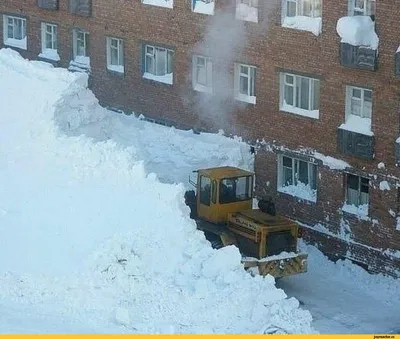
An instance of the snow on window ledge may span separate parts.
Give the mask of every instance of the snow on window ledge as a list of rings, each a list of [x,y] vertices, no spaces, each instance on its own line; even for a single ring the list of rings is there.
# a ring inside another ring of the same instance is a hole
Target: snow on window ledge
[[[253,22],[257,23],[258,21],[258,8],[247,5],[248,4],[238,3],[236,7],[236,19],[240,20]]]
[[[38,57],[41,58],[53,61],[60,61],[60,58],[57,50],[51,49],[46,49],[42,51],[43,52],[39,54]]]
[[[71,60],[69,65],[68,70],[73,71],[90,71],[90,59],[89,57],[81,56],[77,56],[73,59],[75,60]]]
[[[367,118],[362,118],[358,116],[351,114],[350,113],[348,117],[347,118],[345,123],[340,125],[339,128],[345,130],[369,136],[373,136],[374,134],[371,130],[371,119]]]
[[[287,194],[292,196],[295,197],[315,203],[317,198],[316,197],[316,190],[311,189],[310,186],[299,182],[297,185],[282,186],[278,188],[278,192]]]
[[[194,87],[194,90],[201,92],[212,94],[213,92],[213,91],[212,87],[208,87],[200,84],[194,84],[193,89]]]
[[[142,0],[143,5],[144,4],[156,6],[168,8],[173,8],[173,0]]]
[[[280,109],[282,111],[291,113],[315,119],[319,119],[319,110],[307,110],[296,107],[289,105],[284,102],[285,103],[281,104]]]
[[[322,18],[320,17],[315,18],[306,16],[297,16],[293,17],[286,17],[284,18],[282,23],[282,27],[296,29],[310,32],[317,36],[321,35],[322,29]]]
[[[164,75],[155,75],[151,73],[146,72],[143,74],[143,78],[150,80],[153,80],[157,82],[168,84],[173,84],[173,73],[171,73]]]
[[[123,74],[124,72],[124,66],[120,65],[107,65],[107,69],[110,71],[119,73]]]
[[[203,1],[201,1],[197,0],[195,4],[193,10],[193,12],[197,13],[210,15],[214,15],[214,11],[215,3],[214,1],[207,3]]]
[[[370,219],[368,216],[368,204],[365,204],[357,206],[350,204],[352,205],[345,203],[342,208],[342,211],[352,214],[358,217],[359,219],[369,221]]]
[[[12,47],[18,48],[26,50],[27,48],[27,38],[25,37],[24,39],[20,39],[8,38],[4,41],[4,45],[6,45]]]
[[[354,46],[363,46],[368,47],[374,50],[378,50],[379,39],[375,31],[375,23],[370,16],[348,16],[340,18],[338,21],[336,29],[338,34],[341,38],[341,43],[347,43]]]
[[[249,96],[244,94],[238,93],[237,93],[235,97],[235,99],[240,101],[256,105],[256,96]]]

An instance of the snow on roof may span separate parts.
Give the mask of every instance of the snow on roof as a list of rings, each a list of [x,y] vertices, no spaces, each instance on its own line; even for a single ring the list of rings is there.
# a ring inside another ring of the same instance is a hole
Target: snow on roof
[[[375,31],[375,24],[369,16],[347,16],[339,19],[336,27],[338,35],[342,38],[341,42],[350,44],[356,46],[364,46],[369,47],[374,50],[378,49],[379,39]]]

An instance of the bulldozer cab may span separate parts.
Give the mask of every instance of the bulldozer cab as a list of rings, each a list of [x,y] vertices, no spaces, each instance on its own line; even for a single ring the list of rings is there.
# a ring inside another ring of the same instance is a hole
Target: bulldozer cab
[[[252,205],[253,191],[253,182],[254,174],[251,172],[232,167],[219,167],[214,168],[198,170],[197,185],[197,213],[199,218],[218,224],[225,224],[227,221],[228,213],[236,212],[251,209]]]

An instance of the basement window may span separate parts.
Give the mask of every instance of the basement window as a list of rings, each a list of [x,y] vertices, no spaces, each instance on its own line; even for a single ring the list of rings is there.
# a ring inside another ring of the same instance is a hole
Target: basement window
[[[317,170],[317,166],[312,163],[282,155],[278,159],[278,191],[284,193],[309,201],[316,202],[316,192]]]

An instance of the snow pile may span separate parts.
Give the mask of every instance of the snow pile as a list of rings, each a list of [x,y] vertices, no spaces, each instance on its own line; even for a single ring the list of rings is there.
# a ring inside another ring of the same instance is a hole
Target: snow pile
[[[284,291],[275,289],[273,278],[252,277],[243,270],[238,250],[233,246],[214,251],[195,226],[183,201],[184,185],[162,183],[149,170],[153,165],[156,170],[163,163],[175,173],[166,173],[165,182],[180,177],[192,162],[180,169],[186,151],[192,147],[199,159],[225,159],[223,152],[238,145],[239,141],[226,139],[225,144],[212,143],[222,136],[204,137],[161,127],[151,133],[145,122],[129,117],[118,116],[99,107],[91,92],[85,88],[86,74],[72,73],[37,62],[27,62],[12,50],[0,50],[0,92],[3,96],[0,120],[0,237],[1,241],[0,270],[0,324],[3,332],[19,330],[12,323],[4,322],[16,308],[23,319],[33,313],[35,319],[64,319],[62,327],[53,331],[84,332],[168,333],[261,333],[271,326],[280,328],[289,333],[312,333],[310,313],[299,309],[298,300],[286,298]],[[19,93],[29,93],[29,100],[19,97]],[[241,150],[231,151],[227,153],[241,155]],[[125,134],[135,123],[137,129]],[[63,132],[69,128],[69,136]]]
[[[365,220],[369,220],[368,213],[368,204],[362,204],[358,206],[351,204],[344,203],[342,207],[342,211],[352,214],[356,215],[359,219]]]
[[[380,190],[384,191],[387,190],[389,191],[390,190],[390,186],[388,182],[386,181],[381,181],[379,184]]]
[[[312,33],[316,36],[320,35],[322,31],[322,18],[320,17],[298,16],[290,17],[286,16],[283,20],[282,25],[283,27],[301,30],[308,31]]]
[[[338,34],[341,38],[341,43],[347,43],[354,46],[365,46],[370,48],[374,50],[378,49],[379,39],[375,31],[375,23],[370,16],[348,16],[340,18],[338,21],[336,29]]]
[[[279,187],[278,190],[279,192],[288,194],[295,197],[306,200],[314,202],[316,202],[316,190],[312,189],[309,185],[305,185],[304,183],[298,182],[297,185],[291,185]]]
[[[364,118],[357,116],[353,114],[349,114],[346,119],[345,123],[340,125],[339,128],[345,130],[357,133],[363,134],[369,136],[373,136],[374,134],[371,129],[371,119],[369,118]]]
[[[151,5],[168,8],[173,8],[173,0],[142,0],[142,3],[145,4]]]
[[[43,52],[38,55],[39,58],[47,59],[49,60],[56,61],[60,61],[60,57],[57,50],[53,49],[47,49],[49,48],[45,49],[44,48]]]

